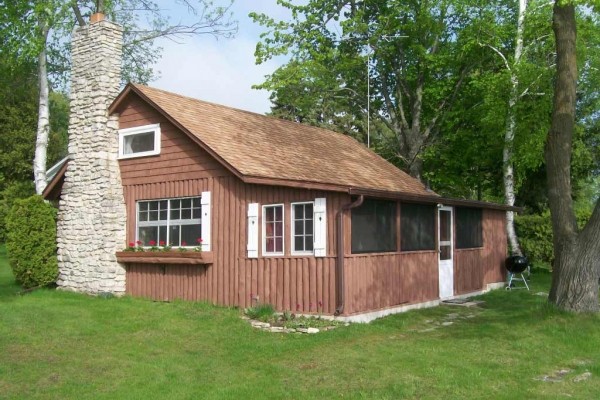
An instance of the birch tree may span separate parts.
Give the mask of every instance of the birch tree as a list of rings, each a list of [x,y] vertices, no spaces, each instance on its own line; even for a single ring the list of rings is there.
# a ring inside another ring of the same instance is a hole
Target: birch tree
[[[93,13],[99,11],[109,15],[115,22],[123,24],[125,37],[124,50],[125,76],[144,84],[154,76],[150,65],[158,59],[161,50],[153,44],[157,38],[166,37],[176,40],[186,36],[208,34],[216,36],[230,37],[237,31],[237,23],[232,19],[230,11],[231,1],[224,6],[216,6],[209,0],[180,0],[176,2],[187,7],[189,13],[195,16],[196,21],[189,24],[172,24],[156,3],[150,0],[0,0],[0,32],[9,52],[18,57],[36,57],[38,67],[39,103],[35,154],[33,162],[33,172],[36,192],[41,195],[46,185],[46,174],[47,152],[50,121],[48,97],[51,85],[49,78],[53,74],[57,81],[67,82],[69,69],[68,40],[75,24],[84,25],[86,17]],[[54,56],[57,63],[49,67],[50,53]]]

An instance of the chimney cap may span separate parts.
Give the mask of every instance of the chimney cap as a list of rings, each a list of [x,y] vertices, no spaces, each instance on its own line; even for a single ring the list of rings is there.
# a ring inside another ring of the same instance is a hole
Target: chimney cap
[[[90,16],[90,22],[91,24],[99,22],[105,19],[105,15],[102,13],[95,13]]]

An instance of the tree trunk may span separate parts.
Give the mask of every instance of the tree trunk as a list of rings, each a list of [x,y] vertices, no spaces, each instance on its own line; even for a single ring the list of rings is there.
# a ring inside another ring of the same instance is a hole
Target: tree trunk
[[[46,47],[49,27],[46,21],[40,19],[39,26],[42,41],[41,48],[38,58],[39,101],[37,130],[35,152],[33,163],[34,181],[37,194],[41,195],[47,184],[46,179],[46,169],[48,140],[50,127],[49,120],[49,92],[47,72],[47,52]]]
[[[520,63],[523,51],[523,45],[525,22],[525,17],[528,0],[519,0],[519,9],[513,67],[510,72],[511,76],[511,89],[508,104],[507,118],[504,142],[503,157],[503,175],[505,195],[505,203],[509,206],[514,206],[515,202],[515,191],[514,176],[513,153],[514,139],[516,127],[516,111],[515,107],[519,98],[519,87],[518,66]],[[512,255],[523,255],[519,244],[514,225],[514,212],[508,211],[506,215],[507,225],[507,232]]]
[[[554,6],[553,19],[553,28],[556,40],[557,72],[553,102],[552,121],[546,144],[545,156],[547,168],[548,193],[553,229],[555,259],[553,269],[553,277],[549,300],[561,309],[577,312],[595,312],[599,311],[598,294],[598,280],[600,276],[600,201],[597,202],[591,219],[582,231],[578,233],[571,194],[570,167],[573,134],[575,125],[576,88],[577,80],[576,49],[576,25],[574,5],[557,0]]]

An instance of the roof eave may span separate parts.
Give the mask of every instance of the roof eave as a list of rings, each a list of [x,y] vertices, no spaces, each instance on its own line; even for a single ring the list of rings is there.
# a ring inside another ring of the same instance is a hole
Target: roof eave
[[[60,196],[62,189],[62,185],[69,161],[69,159],[66,159],[60,168],[48,183],[46,187],[43,191],[41,196],[46,200],[56,200]]]
[[[409,194],[401,192],[384,191],[369,189],[351,188],[348,192],[352,195],[363,195],[368,197],[383,198],[402,200],[410,202],[415,202],[456,206],[492,209],[506,211],[522,212],[524,210],[520,207],[511,206],[495,203],[482,201],[462,199],[450,198],[440,196],[432,192],[432,195],[425,195]]]

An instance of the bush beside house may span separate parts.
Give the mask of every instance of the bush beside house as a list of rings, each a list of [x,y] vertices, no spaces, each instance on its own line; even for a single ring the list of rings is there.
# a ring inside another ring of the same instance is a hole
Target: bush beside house
[[[554,260],[553,245],[553,238],[550,212],[547,210],[540,214],[520,215],[515,218],[516,228],[522,250],[529,260],[535,264],[546,264],[549,268]],[[591,216],[591,211],[587,210],[578,210],[576,213],[577,223],[580,228],[584,226]]]
[[[6,245],[9,261],[17,282],[26,288],[45,286],[55,282],[58,274],[58,270],[56,254],[56,211],[54,207],[43,200],[41,196],[36,195],[25,199],[17,200],[8,214],[6,220],[7,235]]]

